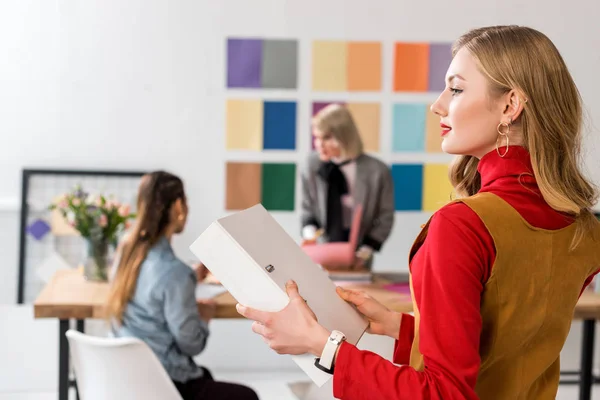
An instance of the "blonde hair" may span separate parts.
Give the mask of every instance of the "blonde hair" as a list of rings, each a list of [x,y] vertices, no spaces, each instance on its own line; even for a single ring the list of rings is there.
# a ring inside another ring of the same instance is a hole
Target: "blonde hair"
[[[343,157],[351,158],[355,158],[363,153],[363,143],[354,120],[349,110],[345,106],[333,103],[327,106],[321,110],[313,117],[312,122],[313,127],[319,130],[326,135],[331,135],[340,145]]]
[[[583,236],[591,232],[598,222],[591,210],[598,196],[596,188],[585,178],[579,168],[582,133],[582,106],[579,92],[560,53],[548,37],[534,29],[517,26],[495,26],[475,29],[466,33],[455,42],[452,50],[453,56],[464,47],[474,57],[480,70],[489,79],[490,93],[494,98],[515,89],[527,99],[519,119],[523,137],[523,144],[530,154],[535,178],[545,200],[553,209],[576,217],[579,222],[574,239],[573,246],[577,245]],[[458,196],[471,196],[480,190],[481,182],[477,167],[479,160],[471,156],[459,156],[450,168],[450,179]]]

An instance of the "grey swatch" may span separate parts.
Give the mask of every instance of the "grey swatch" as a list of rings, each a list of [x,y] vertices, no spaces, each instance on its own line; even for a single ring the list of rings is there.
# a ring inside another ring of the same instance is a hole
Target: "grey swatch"
[[[263,41],[262,66],[262,88],[285,89],[292,89],[297,88],[298,82],[298,46],[296,40],[270,40],[268,39]]]

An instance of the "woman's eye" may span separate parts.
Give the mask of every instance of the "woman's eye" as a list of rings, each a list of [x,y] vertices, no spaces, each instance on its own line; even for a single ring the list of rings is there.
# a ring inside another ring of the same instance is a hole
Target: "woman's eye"
[[[463,90],[461,89],[454,88],[450,88],[450,92],[451,91],[453,96],[454,96],[458,94],[463,92]]]

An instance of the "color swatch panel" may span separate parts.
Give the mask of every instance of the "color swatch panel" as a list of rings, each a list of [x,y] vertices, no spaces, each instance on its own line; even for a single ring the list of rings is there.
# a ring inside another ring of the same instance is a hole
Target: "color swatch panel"
[[[293,211],[295,202],[296,165],[292,163],[256,163],[228,162],[226,166],[226,210],[243,210],[261,202],[268,211]]]
[[[453,190],[448,178],[448,165],[442,164],[427,163],[425,164],[392,164],[391,169],[394,185],[395,207],[395,211],[425,211],[432,212],[437,210],[442,207],[450,201],[452,196]]]
[[[247,99],[228,99],[226,106],[226,149],[231,150],[295,150],[296,144],[297,105],[294,101],[267,101]]]
[[[380,42],[315,41],[312,48],[312,89],[316,91],[381,91],[382,85],[382,48]]]
[[[440,117],[431,111],[431,104],[421,103],[396,103],[392,105],[392,151],[396,153],[411,152],[417,152],[438,153],[442,152],[441,146],[442,142],[440,122]]]
[[[451,44],[447,43],[423,43],[399,42],[395,44],[394,53],[394,61],[393,90],[396,92],[438,92],[444,90],[445,86],[445,74],[452,60]]]
[[[257,88],[280,89],[293,89],[298,87],[298,40],[242,38],[228,38],[227,43],[227,88]]]

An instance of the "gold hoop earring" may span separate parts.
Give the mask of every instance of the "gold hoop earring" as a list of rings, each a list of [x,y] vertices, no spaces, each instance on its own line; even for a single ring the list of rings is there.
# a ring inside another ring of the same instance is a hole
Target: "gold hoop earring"
[[[509,136],[508,136],[510,132],[510,123],[501,122],[497,127],[498,136],[496,142],[496,150],[498,154],[501,158],[505,157],[509,150]],[[505,149],[504,153],[501,154],[499,146],[499,140],[500,140],[503,135],[505,138]]]

